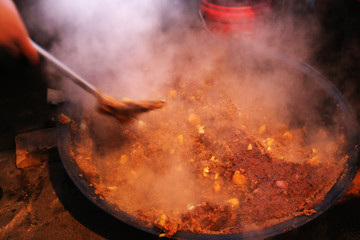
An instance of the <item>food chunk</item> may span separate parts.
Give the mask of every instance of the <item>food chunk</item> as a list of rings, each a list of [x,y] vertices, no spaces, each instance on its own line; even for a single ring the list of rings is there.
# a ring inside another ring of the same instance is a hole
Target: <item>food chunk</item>
[[[235,171],[232,177],[232,182],[237,185],[245,185],[247,183],[247,179],[246,176],[245,176],[241,173],[239,172],[241,171]]]
[[[71,119],[67,116],[65,114],[61,113],[58,117],[58,121],[62,124],[67,124],[71,122]]]
[[[189,115],[188,120],[189,124],[193,126],[196,126],[201,124],[201,120],[200,119],[196,114],[193,113]]]

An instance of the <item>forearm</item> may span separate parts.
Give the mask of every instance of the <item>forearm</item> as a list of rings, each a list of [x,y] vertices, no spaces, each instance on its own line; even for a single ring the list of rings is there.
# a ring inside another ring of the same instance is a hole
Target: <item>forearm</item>
[[[12,52],[16,54],[21,51],[32,63],[38,62],[38,56],[36,51],[32,45],[29,38],[27,31],[24,25],[13,1],[9,0],[0,0],[0,45],[6,47]]]

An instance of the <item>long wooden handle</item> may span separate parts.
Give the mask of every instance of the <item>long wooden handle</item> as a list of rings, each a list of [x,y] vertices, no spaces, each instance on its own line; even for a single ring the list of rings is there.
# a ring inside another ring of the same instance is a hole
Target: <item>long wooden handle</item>
[[[86,80],[80,76],[70,68],[58,59],[43,48],[33,41],[31,41],[38,53],[50,62],[65,76],[71,80],[86,91],[93,95],[99,99],[103,97],[102,93],[95,87]]]

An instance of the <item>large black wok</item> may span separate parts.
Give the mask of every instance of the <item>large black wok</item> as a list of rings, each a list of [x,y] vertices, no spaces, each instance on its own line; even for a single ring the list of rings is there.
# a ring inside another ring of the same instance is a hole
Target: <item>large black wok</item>
[[[262,229],[259,231],[251,231],[238,234],[216,235],[196,234],[184,232],[178,232],[173,237],[179,239],[254,239],[270,237],[298,227],[312,220],[317,217],[325,211],[341,197],[347,189],[352,181],[358,169],[358,148],[356,146],[359,142],[359,128],[351,108],[334,85],[319,72],[308,64],[304,62],[282,55],[268,53],[268,58],[259,60],[259,67],[261,67],[263,61],[271,60],[277,62],[279,67],[286,67],[304,76],[304,83],[310,88],[317,88],[323,95],[321,102],[318,107],[323,117],[322,121],[326,124],[332,124],[333,119],[329,117],[336,108],[339,113],[336,122],[342,126],[347,141],[343,150],[349,157],[345,165],[342,174],[321,203],[315,206],[316,213],[310,216],[299,216],[268,228]],[[106,212],[112,215],[120,220],[144,231],[158,235],[161,231],[155,228],[146,227],[142,222],[113,205],[108,202],[103,198],[96,194],[94,189],[91,184],[94,178],[90,178],[86,173],[82,172],[72,157],[70,150],[72,146],[72,140],[78,137],[71,130],[70,124],[59,124],[57,133],[58,149],[65,168],[68,174],[75,184],[88,199]],[[81,119],[81,111],[74,104],[68,103],[63,107],[63,113],[75,120]],[[296,118],[296,107],[294,104],[294,114]],[[305,103],[293,103],[296,104],[307,104]]]

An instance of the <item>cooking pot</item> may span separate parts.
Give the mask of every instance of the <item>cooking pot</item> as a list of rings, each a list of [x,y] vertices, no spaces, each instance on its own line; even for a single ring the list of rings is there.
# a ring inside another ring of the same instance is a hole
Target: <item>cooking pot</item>
[[[187,232],[177,232],[173,237],[177,239],[254,239],[270,237],[301,226],[317,217],[325,211],[341,197],[350,185],[358,169],[358,157],[359,129],[353,112],[351,108],[339,91],[331,82],[318,71],[307,63],[298,60],[275,52],[267,52],[264,58],[264,51],[261,51],[261,55],[255,53],[258,63],[257,68],[267,68],[267,61],[276,62],[275,66],[281,68],[285,68],[289,71],[302,76],[303,84],[310,88],[314,88],[318,94],[322,96],[319,101],[318,108],[322,117],[321,121],[329,125],[334,124],[334,119],[327,116],[333,116],[334,110],[339,112],[336,119],[336,124],[340,124],[344,130],[345,142],[343,152],[349,156],[344,165],[344,169],[333,186],[322,201],[312,208],[317,212],[309,216],[304,215],[295,217],[264,229],[233,234],[216,235],[208,234],[198,234]],[[113,204],[109,202],[98,193],[93,184],[100,177],[90,171],[84,173],[75,160],[71,149],[75,147],[75,144],[80,144],[87,139],[82,139],[72,128],[71,124],[59,124],[57,130],[58,150],[64,166],[69,176],[75,184],[86,197],[100,208],[122,221],[128,224],[144,231],[158,235],[162,232],[155,227],[149,226],[144,222],[127,213]],[[79,107],[71,103],[66,103],[63,108],[63,113],[68,116],[75,122],[81,122],[82,112]],[[299,119],[302,113],[297,113],[296,104],[306,104],[306,102],[294,102],[294,118]]]

